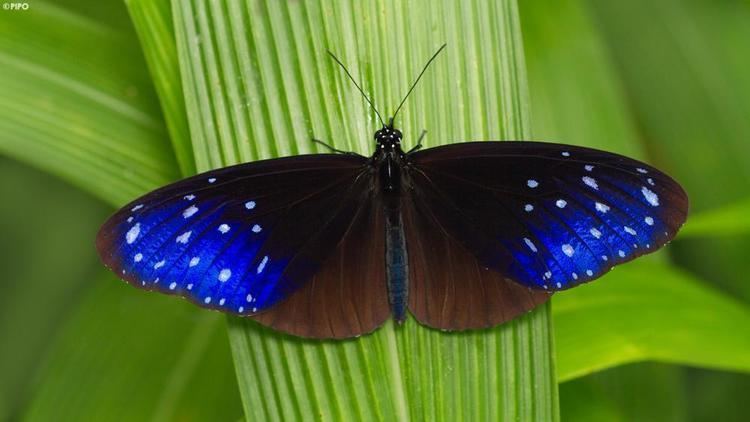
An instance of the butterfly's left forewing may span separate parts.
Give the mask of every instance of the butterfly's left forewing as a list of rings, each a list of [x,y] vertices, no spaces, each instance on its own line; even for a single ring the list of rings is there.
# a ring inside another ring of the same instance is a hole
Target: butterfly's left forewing
[[[219,169],[177,182],[139,198],[116,213],[102,227],[97,237],[97,248],[104,263],[122,278],[136,287],[184,297],[201,306],[242,315],[261,313],[288,298],[305,284],[335,250],[363,206],[372,202],[373,182],[364,157],[344,155],[316,155],[270,160]]]
[[[665,174],[643,163],[615,154],[574,146],[532,142],[480,142],[459,144],[419,151],[411,156],[406,189],[420,209],[429,210],[451,238],[458,242],[483,265],[529,288],[553,291],[569,288],[600,276],[616,265],[654,251],[672,239],[686,219],[688,206],[687,196],[680,186]]]

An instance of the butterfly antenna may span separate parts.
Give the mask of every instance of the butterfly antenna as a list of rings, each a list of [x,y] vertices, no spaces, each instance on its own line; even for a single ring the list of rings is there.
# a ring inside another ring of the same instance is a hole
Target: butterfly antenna
[[[348,77],[354,84],[369,104],[372,109],[376,114],[382,125],[385,126],[385,123],[377,109],[375,108],[374,104],[371,100],[366,94],[350,73],[344,64],[329,50],[327,52],[333,59],[344,71]]]
[[[411,86],[409,90],[397,108],[392,117],[390,121],[392,126],[392,122],[409,96],[412,92],[419,81],[430,65],[445,48],[448,44],[443,44],[433,55],[428,61],[416,79]]]

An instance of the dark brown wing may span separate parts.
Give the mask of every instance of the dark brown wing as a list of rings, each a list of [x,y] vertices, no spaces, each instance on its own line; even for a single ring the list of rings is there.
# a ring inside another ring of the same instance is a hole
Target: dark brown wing
[[[332,255],[324,261],[323,265],[313,278],[283,302],[265,312],[251,317],[260,323],[274,329],[294,335],[311,338],[344,338],[355,337],[373,331],[385,322],[390,314],[386,288],[384,259],[385,253],[383,215],[381,209],[374,201],[370,200],[370,205],[361,207],[360,211]]]
[[[549,292],[530,289],[504,277],[498,272],[485,268],[453,238],[448,235],[429,209],[407,198],[404,204],[404,214],[410,270],[409,310],[420,323],[431,327],[446,330],[460,330],[486,328],[501,324],[515,318],[545,302],[550,296]]]

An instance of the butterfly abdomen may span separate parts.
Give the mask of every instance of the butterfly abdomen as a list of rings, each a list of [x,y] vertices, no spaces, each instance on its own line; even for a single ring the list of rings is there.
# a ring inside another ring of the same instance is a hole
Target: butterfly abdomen
[[[401,211],[401,167],[398,162],[398,148],[393,151],[383,154],[379,166],[379,182],[386,221],[385,229],[386,243],[386,274],[389,302],[394,319],[398,322],[402,322],[406,319],[408,300],[408,263],[406,242]]]
[[[400,209],[388,209],[386,221],[386,270],[389,301],[394,319],[398,322],[402,322],[405,320],[408,300],[407,294],[408,290],[408,275],[409,271],[406,244],[402,218]]]

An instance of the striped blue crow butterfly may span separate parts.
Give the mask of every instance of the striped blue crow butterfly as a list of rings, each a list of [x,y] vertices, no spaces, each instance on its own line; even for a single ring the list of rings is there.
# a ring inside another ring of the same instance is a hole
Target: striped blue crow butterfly
[[[418,145],[405,153],[401,147],[402,135],[390,118],[386,125],[373,103],[338,59],[331,55],[364,96],[383,125],[375,134],[375,152],[369,157],[334,150],[329,154],[304,155],[259,161],[214,170],[167,185],[131,202],[108,219],[97,235],[97,247],[104,264],[127,282],[142,289],[184,297],[202,307],[251,318],[262,324],[293,335],[314,338],[348,338],[373,331],[391,316],[401,323],[410,312],[421,324],[448,331],[491,327],[508,321],[547,301],[551,294],[598,278],[615,266],[656,250],[670,241],[687,218],[687,194],[672,178],[647,164],[613,153],[569,145],[521,141],[461,143],[421,150]],[[444,45],[431,57],[392,116],[396,116],[407,97]]]

